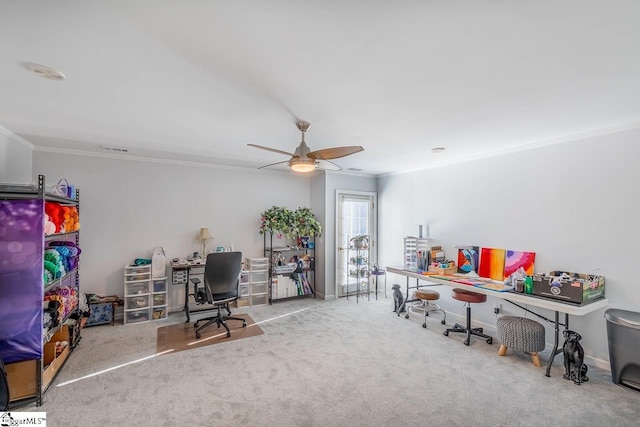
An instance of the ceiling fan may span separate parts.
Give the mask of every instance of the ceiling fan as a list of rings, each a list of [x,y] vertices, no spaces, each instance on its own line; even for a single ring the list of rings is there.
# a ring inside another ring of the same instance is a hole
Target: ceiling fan
[[[362,146],[350,146],[336,147],[312,151],[310,149],[305,142],[304,137],[306,132],[310,126],[310,123],[303,121],[298,121],[296,124],[302,135],[302,139],[299,146],[295,150],[293,154],[280,150],[253,144],[247,145],[257,148],[290,156],[289,160],[266,165],[259,168],[260,169],[280,164],[285,163],[293,170],[297,172],[309,172],[317,169],[338,170],[342,170],[342,168],[329,160],[348,156],[364,150]]]

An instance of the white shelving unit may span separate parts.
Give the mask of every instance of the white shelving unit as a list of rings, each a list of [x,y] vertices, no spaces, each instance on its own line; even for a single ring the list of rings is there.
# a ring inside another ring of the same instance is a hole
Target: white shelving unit
[[[152,296],[152,291],[151,264],[138,266],[134,265],[126,265],[124,268],[124,324],[128,324],[145,322],[151,320]],[[165,282],[165,306],[166,304],[166,279]]]
[[[249,306],[251,302],[251,293],[250,272],[246,270],[242,270],[240,275],[240,279],[239,292],[240,296],[236,303],[238,307]]]
[[[151,301],[152,307],[152,320],[162,320],[167,318],[168,314],[168,277],[164,277],[156,278],[152,278],[152,297]]]
[[[430,247],[428,238],[422,238],[410,236],[406,236],[404,239],[404,268],[414,272],[418,270],[425,271],[428,269],[429,257],[429,251]]]
[[[266,258],[246,258],[246,264],[249,272],[250,302],[250,306],[268,304],[269,300],[269,287],[268,283],[269,277],[269,259],[265,257]]]
[[[168,318],[168,278],[166,275],[162,277],[153,277],[152,272],[152,264],[146,265],[126,265],[124,268],[124,324],[139,323],[154,320],[162,320]]]

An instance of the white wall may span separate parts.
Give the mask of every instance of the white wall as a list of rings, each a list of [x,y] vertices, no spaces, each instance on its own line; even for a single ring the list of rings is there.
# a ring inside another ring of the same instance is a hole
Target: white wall
[[[0,125],[0,183],[12,183],[27,184],[32,183],[32,145]]]
[[[80,190],[80,204],[81,286],[83,291],[106,295],[123,294],[123,266],[137,258],[150,258],[154,246],[164,246],[168,258],[185,257],[194,251],[201,251],[201,245],[195,238],[201,227],[208,227],[215,238],[208,243],[208,248],[233,245],[246,256],[263,257],[263,237],[259,235],[260,213],[274,205],[290,207],[309,206],[310,179],[289,173],[245,169],[241,170],[185,165],[48,153],[35,151],[33,158],[33,174],[45,174],[48,181],[56,181],[63,177]],[[170,304],[175,309],[184,304],[183,287],[175,286],[170,291]]]
[[[635,276],[635,248],[640,232],[638,217],[637,186],[640,181],[640,169],[637,164],[640,154],[640,130],[636,129],[452,166],[380,178],[379,191],[380,256],[382,265],[403,265],[403,236],[418,234],[418,224],[427,224],[434,244],[442,244],[449,259],[456,259],[455,245],[465,244],[536,252],[535,272],[561,270],[587,273],[595,270],[606,277],[606,294],[612,307],[636,311],[640,310],[640,294]],[[608,368],[608,345],[604,309],[583,317],[571,316],[570,326],[581,333],[587,354],[604,367]],[[496,331],[492,297],[487,303],[472,306],[473,318]],[[450,289],[440,287],[442,307],[463,317],[465,313],[462,304],[450,298]],[[503,302],[504,311],[522,315],[520,310]],[[403,278],[389,274],[389,283],[405,283]],[[553,312],[542,312],[546,317],[553,318]]]
[[[327,290],[326,259],[329,248],[325,245],[327,232],[327,214],[325,210],[325,206],[324,195],[326,191],[326,172],[320,171],[311,178],[310,193],[311,204],[310,205],[317,219],[323,226],[323,231],[321,235],[315,237],[315,243],[316,247],[314,252],[315,258],[315,270],[316,298],[327,299]]]

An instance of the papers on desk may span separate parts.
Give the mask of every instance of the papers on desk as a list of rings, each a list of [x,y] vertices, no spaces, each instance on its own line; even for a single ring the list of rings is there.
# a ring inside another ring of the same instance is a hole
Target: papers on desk
[[[509,292],[514,290],[513,286],[509,286],[499,283],[495,283],[491,282],[493,283],[489,283],[477,284],[473,286],[481,288],[500,292]]]
[[[501,282],[497,282],[487,278],[482,278],[475,275],[453,274],[455,275],[445,275],[423,272],[422,275],[441,280],[445,280],[457,283],[481,288],[499,292],[506,292],[513,291],[514,287],[505,285]]]

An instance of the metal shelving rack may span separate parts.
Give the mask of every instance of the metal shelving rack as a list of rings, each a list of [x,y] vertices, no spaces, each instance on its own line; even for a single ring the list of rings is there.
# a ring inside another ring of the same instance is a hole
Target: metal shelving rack
[[[16,377],[9,376],[9,387],[19,392],[12,393],[10,407],[34,401],[41,407],[44,395],[80,340],[80,325],[65,325],[65,321],[78,311],[77,306],[66,315],[55,329],[44,332],[43,326],[44,292],[68,283],[79,293],[79,265],[62,277],[45,286],[43,272],[45,243],[50,241],[64,239],[74,242],[79,247],[79,232],[59,233],[44,236],[44,202],[56,202],[66,206],[75,206],[80,214],[80,197],[79,190],[75,189],[75,198],[64,197],[47,190],[45,176],[39,174],[37,185],[0,184],[0,203],[6,203],[7,209],[11,209],[14,201],[22,201],[33,202],[19,208],[29,212],[37,219],[29,230],[32,238],[29,242],[13,240],[23,246],[27,244],[35,246],[35,250],[29,255],[29,259],[14,267],[0,268],[0,298],[11,300],[10,305],[23,308],[23,313],[36,319],[30,325],[28,321],[20,322],[21,331],[14,331],[12,339],[26,340],[18,355],[14,345],[0,341],[0,352],[4,350],[12,355],[9,359],[5,358],[6,365],[12,367]],[[69,343],[59,354],[55,343],[63,340]],[[29,339],[35,332],[37,326],[40,331],[39,344]],[[15,318],[3,318],[0,312],[0,320],[15,326]],[[21,292],[14,292],[18,281]],[[25,230],[24,222],[21,227]]]
[[[302,247],[295,245],[285,245],[277,247],[273,247],[274,239],[273,233],[265,232],[264,237],[264,257],[269,260],[268,289],[269,303],[288,299],[308,297],[316,298],[315,273],[315,263],[316,259],[315,252],[315,237],[309,237],[307,247]],[[278,281],[293,274],[300,274],[299,279],[306,280],[309,286],[310,293],[306,293],[293,295],[289,295],[282,297],[273,297],[274,291],[274,280]],[[284,258],[286,262],[295,255],[302,257],[308,256],[310,259],[309,265],[298,266],[295,270],[289,271],[285,269],[278,269],[278,259]]]
[[[358,235],[354,236],[347,236],[347,242],[348,242],[346,259],[347,263],[346,278],[346,283],[347,287],[346,294],[348,300],[349,295],[355,293],[351,290],[351,286],[355,287],[356,300],[359,301],[360,293],[364,293],[366,288],[367,297],[370,298],[370,277],[371,267],[370,236],[366,235]]]

